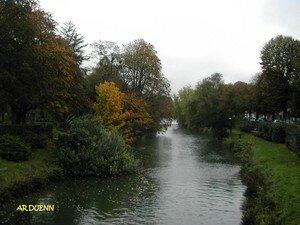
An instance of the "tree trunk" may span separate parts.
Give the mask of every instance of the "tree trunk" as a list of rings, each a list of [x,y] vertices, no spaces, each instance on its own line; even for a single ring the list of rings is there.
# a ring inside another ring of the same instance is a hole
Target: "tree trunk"
[[[286,107],[283,111],[283,121],[285,121],[287,117],[287,109]]]

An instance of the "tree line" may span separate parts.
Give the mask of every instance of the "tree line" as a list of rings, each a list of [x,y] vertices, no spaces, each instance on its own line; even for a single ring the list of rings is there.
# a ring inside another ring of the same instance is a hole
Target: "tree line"
[[[267,42],[261,51],[261,71],[253,77],[252,81],[248,83],[239,81],[233,84],[225,84],[222,75],[218,73],[213,74],[209,77],[204,79],[193,88],[189,86],[182,88],[175,97],[175,111],[177,119],[180,125],[187,128],[197,130],[205,128],[209,128],[216,137],[221,138],[226,136],[228,129],[232,129],[234,122],[238,119],[244,118],[246,111],[249,115],[254,114],[257,120],[261,115],[264,119],[275,120],[276,114],[282,113],[281,121],[289,120],[298,121],[300,109],[300,42],[292,37],[279,35]]]
[[[17,124],[24,124],[32,122],[29,115],[33,112],[42,112],[46,114],[49,121],[64,122],[67,118],[89,114],[98,114],[99,121],[108,126],[127,127],[125,133],[131,130],[131,136],[143,133],[160,131],[165,129],[170,123],[172,116],[172,100],[170,94],[170,84],[161,71],[161,62],[153,45],[142,39],[138,39],[119,47],[116,43],[108,41],[98,41],[93,44],[94,54],[90,56],[85,53],[86,44],[82,35],[77,32],[75,25],[71,22],[65,23],[63,27],[59,29],[57,24],[49,13],[45,12],[39,5],[37,1],[27,0],[3,0],[0,4],[0,110],[2,117],[2,122]],[[92,57],[97,59],[97,65],[93,67],[91,72],[87,71],[82,63]]]

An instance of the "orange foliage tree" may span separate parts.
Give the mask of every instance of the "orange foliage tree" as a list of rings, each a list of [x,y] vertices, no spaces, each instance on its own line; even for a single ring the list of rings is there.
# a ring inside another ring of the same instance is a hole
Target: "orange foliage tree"
[[[144,99],[138,97],[136,93],[130,92],[132,93],[126,93],[124,99],[124,110],[126,113],[126,117],[124,118],[126,123],[126,127],[134,136],[135,137],[140,136],[151,131],[153,127],[154,121],[150,114],[146,111],[146,107],[147,105]]]
[[[60,117],[67,113],[78,114],[82,107],[85,103],[84,99],[82,86],[84,81],[83,76],[80,70],[78,60],[73,53],[68,44],[67,40],[57,34],[56,29],[56,23],[49,14],[40,8],[37,1],[27,0],[11,0],[9,1],[0,1],[0,89],[0,95],[4,97],[5,104],[9,106],[14,118],[11,122],[20,124],[28,122],[26,119],[29,112],[38,109],[47,109],[55,115]]]
[[[148,129],[153,121],[151,117],[145,109],[145,102],[139,98],[133,93],[123,94],[119,89],[113,82],[105,82],[100,84],[95,87],[97,95],[96,101],[93,107],[96,113],[97,122],[105,127],[111,129],[115,129],[119,130],[122,134],[124,139],[127,144],[131,144],[137,136],[141,135],[147,132]]]

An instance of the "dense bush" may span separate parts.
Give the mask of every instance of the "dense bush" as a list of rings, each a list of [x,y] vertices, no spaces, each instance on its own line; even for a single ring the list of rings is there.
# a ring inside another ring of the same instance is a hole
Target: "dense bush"
[[[31,153],[29,145],[24,142],[20,137],[16,136],[6,135],[4,135],[0,137],[0,156],[5,159],[13,161],[22,161],[26,160],[30,157]]]
[[[120,134],[116,131],[108,131],[92,122],[92,119],[84,118],[69,120],[69,128],[66,132],[59,135],[57,140],[58,152],[58,164],[63,168],[67,175],[72,176],[87,176],[91,175],[93,176],[116,175],[133,172],[136,169],[138,162],[134,157],[131,151],[126,146]]]
[[[272,129],[271,124],[267,123],[262,123],[261,125],[261,129],[263,130],[261,130],[263,134],[263,138],[266,140],[271,141],[272,137]]]
[[[30,131],[26,131],[22,136],[24,137],[24,141],[29,144],[30,144],[32,149],[42,148],[46,148],[48,143],[49,139],[48,135],[43,133],[39,134]]]
[[[219,127],[221,128],[216,128],[212,129],[212,132],[213,136],[219,140],[221,140],[226,137],[228,137],[229,134],[226,128],[225,128]]]

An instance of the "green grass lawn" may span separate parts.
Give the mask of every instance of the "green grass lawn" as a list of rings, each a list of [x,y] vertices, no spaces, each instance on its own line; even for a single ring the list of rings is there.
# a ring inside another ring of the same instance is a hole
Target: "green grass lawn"
[[[267,141],[249,134],[243,133],[242,136],[242,141],[253,143],[253,162],[267,172],[269,181],[271,182],[269,193],[271,197],[278,206],[278,209],[281,210],[284,217],[284,225],[300,225],[300,166],[299,157],[295,153],[291,151],[283,144],[279,144]],[[233,135],[236,136],[236,135],[237,131],[234,131]]]
[[[50,162],[50,154],[48,150],[45,149],[41,150],[35,150],[32,156],[28,161],[20,162],[16,162],[5,160],[0,158],[0,193],[5,191],[16,190],[20,186],[26,186],[32,182],[37,181],[42,182],[46,181],[51,177],[55,175],[59,170],[57,166]]]

